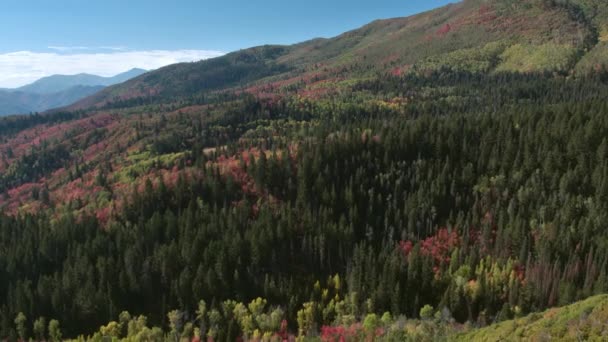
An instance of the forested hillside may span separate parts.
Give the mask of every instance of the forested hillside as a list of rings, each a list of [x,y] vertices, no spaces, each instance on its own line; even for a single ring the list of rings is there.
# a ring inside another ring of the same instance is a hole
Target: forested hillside
[[[215,90],[228,89],[268,95],[297,92],[308,97],[324,96],[336,88],[347,91],[353,82],[377,77],[379,72],[400,75],[409,71],[427,72],[443,68],[473,72],[572,72],[585,73],[605,63],[599,37],[605,25],[605,3],[595,0],[535,0],[531,1],[511,0],[466,0],[411,17],[378,20],[360,28],[330,39],[317,39],[290,46],[263,46],[234,52],[218,58],[194,63],[172,65],[104,91],[75,105],[71,109],[130,105],[143,102],[160,103]]]
[[[409,18],[379,21],[333,39],[309,41],[298,45],[257,47],[203,62],[170,66],[106,90],[58,112],[0,119],[0,336],[11,339],[116,338],[131,340],[278,340],[291,337],[329,341],[348,339],[440,340],[475,332],[471,330],[608,292],[608,108],[608,60],[597,57],[588,69],[579,63],[602,45],[603,4],[590,1],[468,1]]]

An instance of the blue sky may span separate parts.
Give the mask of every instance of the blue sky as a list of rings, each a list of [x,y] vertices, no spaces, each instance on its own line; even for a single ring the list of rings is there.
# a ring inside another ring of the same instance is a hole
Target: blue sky
[[[3,34],[0,43],[0,87],[17,86],[41,75],[52,73],[70,73],[87,72],[110,75],[120,68],[140,67],[152,68],[176,62],[212,57],[227,52],[262,44],[289,44],[317,37],[330,37],[358,27],[375,19],[405,16],[434,8],[455,1],[439,0],[377,0],[373,1],[317,0],[300,1],[278,0],[255,1],[233,0],[214,1],[198,0],[149,1],[135,0],[2,0],[0,15],[0,30]],[[125,53],[130,54],[124,63],[111,67],[98,68],[94,60],[118,58]],[[25,70],[24,64],[32,58],[37,64],[25,73],[19,74],[18,68]],[[148,60],[137,66],[137,53],[141,53]],[[60,68],[50,67],[44,64],[76,64]],[[18,58],[26,62],[20,64],[13,61]]]

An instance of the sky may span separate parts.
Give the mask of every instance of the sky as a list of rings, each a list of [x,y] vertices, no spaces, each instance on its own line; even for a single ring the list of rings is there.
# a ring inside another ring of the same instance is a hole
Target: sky
[[[193,0],[3,0],[0,9],[0,88],[14,88],[53,74],[75,74],[85,72],[109,77],[135,67],[151,70],[173,63],[194,61],[214,57],[236,50],[264,44],[291,44],[318,37],[332,37],[377,19],[406,16],[444,5],[457,0],[349,0],[314,0],[300,1],[278,0],[223,0],[219,1]]]

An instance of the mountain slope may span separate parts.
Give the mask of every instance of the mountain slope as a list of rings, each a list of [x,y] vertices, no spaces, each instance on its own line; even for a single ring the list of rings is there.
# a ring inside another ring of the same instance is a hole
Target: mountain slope
[[[124,82],[130,79],[138,76],[146,72],[146,70],[140,69],[132,69],[130,70],[111,77],[105,77],[82,73],[84,74],[70,75],[54,75],[43,78],[34,82],[34,83],[15,89],[17,91],[28,93],[43,94],[50,94],[65,91],[76,86],[108,86]]]
[[[522,318],[506,321],[451,338],[451,340],[458,341],[538,341],[546,340],[569,341],[599,341],[608,339],[608,295],[599,295],[562,307],[550,309],[542,313],[534,313]]]
[[[294,83],[331,78],[361,78],[380,72],[392,71],[398,73],[417,68],[426,70],[444,67],[473,71],[477,69],[486,72],[493,70],[530,72],[539,71],[557,71],[566,72],[572,69],[583,54],[597,43],[597,28],[579,7],[549,0],[521,1],[467,0],[410,17],[379,20],[331,39],[317,39],[290,46],[268,46],[244,50],[206,61],[170,66],[150,73],[140,78],[108,89],[78,104],[74,108],[105,105],[112,102],[136,98],[150,98],[186,96],[202,92],[255,84],[271,84],[278,81]]]
[[[278,74],[289,70],[287,66],[276,63],[278,57],[288,52],[287,47],[275,46],[262,46],[228,54],[220,57],[194,63],[184,63],[167,66],[156,71],[147,73],[124,84],[109,88],[95,95],[76,104],[73,108],[81,108],[96,105],[102,105],[112,101],[118,101],[141,97],[160,96],[164,98],[186,96],[203,91],[222,89],[226,87],[244,84],[269,76]]]
[[[15,114],[25,114],[33,112],[40,112],[55,108],[64,106],[75,102],[81,99],[96,93],[105,88],[104,86],[85,86],[79,85],[54,93],[43,94],[18,91],[0,91],[0,116]]]
[[[368,102],[379,96],[382,106],[399,106],[412,101],[402,90],[387,95],[375,93],[369,89],[386,87],[382,79],[388,77],[433,77],[433,73],[448,72],[481,75],[546,72],[566,75],[601,46],[596,33],[605,20],[596,6],[590,11],[575,3],[549,0],[522,1],[468,0],[409,17],[380,20],[330,39],[317,39],[290,46],[262,46],[239,51],[205,61],[172,65],[139,76],[124,83],[109,87],[68,107],[54,112],[86,111],[87,115],[104,117],[100,128],[106,128],[108,113],[98,112],[94,109],[110,110],[113,123],[117,118],[116,113],[146,111],[148,107],[157,114],[170,115],[169,108],[191,113],[216,111],[219,118],[232,108],[234,99],[246,93],[266,102],[289,101],[294,98],[315,101],[328,101],[351,94],[361,94]],[[198,138],[190,131],[157,131],[154,140],[139,133],[133,138],[125,122],[140,128],[139,122],[130,117],[115,126],[114,137],[124,142],[119,150],[152,148],[155,152],[179,152]],[[51,94],[49,99],[41,95],[31,96],[23,92],[4,97],[13,101],[10,111],[30,112],[67,103],[77,97],[67,94]],[[208,148],[243,133],[228,133],[219,129],[203,140]],[[426,96],[455,96],[452,89],[442,89],[436,82],[427,86],[437,89]],[[79,89],[79,96],[97,89],[83,87]],[[25,102],[34,102],[36,107],[27,107]],[[8,140],[5,148],[15,143]],[[85,129],[81,134],[93,134]],[[9,160],[0,164],[6,167]],[[56,140],[61,136],[51,135]]]
[[[112,77],[104,77],[86,74],[70,75],[56,75],[43,78],[31,84],[15,89],[0,89],[0,116],[14,114],[23,114],[33,112],[40,112],[59,107],[66,106],[96,93],[108,86],[124,82],[147,72],[141,69],[133,69]]]

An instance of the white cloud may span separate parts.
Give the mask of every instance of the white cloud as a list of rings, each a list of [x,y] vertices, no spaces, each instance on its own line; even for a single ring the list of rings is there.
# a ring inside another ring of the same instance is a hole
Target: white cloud
[[[122,51],[125,51],[129,49],[127,47],[119,46],[102,46],[98,48],[104,50]]]
[[[106,50],[115,51],[125,51],[129,49],[123,46],[100,46],[96,47],[80,46],[47,46],[48,49],[57,51],[62,52],[85,51],[102,51]]]
[[[219,56],[224,53],[218,51],[196,50],[179,50],[121,51],[122,47],[105,47],[112,52],[83,53],[64,53],[69,51],[77,51],[87,47],[73,47],[69,50],[60,50],[67,47],[54,47],[63,53],[22,51],[0,54],[0,88],[13,88],[28,84],[40,78],[56,74],[71,75],[81,73],[88,73],[103,76],[112,76],[133,68],[140,68],[149,70],[176,63],[196,61]]]
[[[90,49],[90,47],[80,46],[48,46],[48,49],[63,52],[69,51],[88,50]]]

